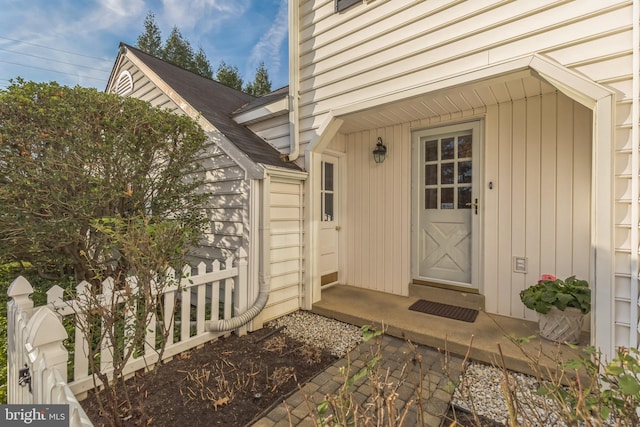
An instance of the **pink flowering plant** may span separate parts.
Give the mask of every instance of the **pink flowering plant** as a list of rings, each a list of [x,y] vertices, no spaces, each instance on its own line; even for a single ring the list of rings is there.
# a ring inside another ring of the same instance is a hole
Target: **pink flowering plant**
[[[562,280],[552,275],[544,274],[536,285],[530,287],[520,292],[520,298],[526,307],[542,314],[548,313],[553,306],[563,311],[568,307],[573,307],[581,310],[583,314],[589,313],[591,309],[591,291],[587,281],[578,279],[574,276]]]

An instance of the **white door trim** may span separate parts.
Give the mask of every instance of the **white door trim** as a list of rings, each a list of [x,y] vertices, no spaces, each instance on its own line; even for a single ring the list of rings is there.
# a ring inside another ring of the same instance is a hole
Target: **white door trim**
[[[471,209],[471,229],[472,233],[471,248],[471,277],[470,284],[445,280],[437,280],[438,283],[471,288],[483,293],[483,288],[481,280],[482,274],[482,248],[484,200],[483,139],[483,120],[477,120],[471,121],[412,131],[412,202],[411,235],[411,269],[412,277],[416,279],[422,279],[419,274],[419,246],[420,242],[418,237],[419,229],[419,220],[422,210],[420,202],[424,185],[420,185],[421,175],[421,170],[424,166],[421,155],[420,140],[425,137],[471,130],[473,137],[473,159],[472,202],[478,198],[477,215],[474,208]]]

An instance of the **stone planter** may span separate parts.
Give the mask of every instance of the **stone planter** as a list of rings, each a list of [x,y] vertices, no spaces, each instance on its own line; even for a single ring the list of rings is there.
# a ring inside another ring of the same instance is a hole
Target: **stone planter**
[[[541,337],[556,342],[562,343],[567,342],[573,344],[577,344],[582,330],[584,316],[578,308],[569,307],[562,311],[553,306],[547,314],[539,314],[539,332]]]

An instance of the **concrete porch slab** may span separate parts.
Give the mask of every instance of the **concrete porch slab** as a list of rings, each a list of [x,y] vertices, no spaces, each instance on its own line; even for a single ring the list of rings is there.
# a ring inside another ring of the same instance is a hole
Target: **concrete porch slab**
[[[538,364],[549,367],[555,366],[555,360],[567,360],[578,356],[578,351],[537,337],[538,323],[480,312],[474,323],[454,320],[412,311],[407,308],[419,297],[406,297],[344,285],[336,285],[322,290],[322,300],[314,304],[311,311],[324,316],[359,326],[370,324],[380,328],[382,324],[387,334],[419,344],[447,351],[455,355],[464,356],[468,350],[471,359],[500,366],[505,365],[508,369],[529,374],[534,374],[530,357],[540,354],[546,355],[538,359]],[[519,338],[537,336],[528,342],[519,346],[507,337],[511,335]],[[584,346],[589,345],[589,333],[583,332],[580,344]]]

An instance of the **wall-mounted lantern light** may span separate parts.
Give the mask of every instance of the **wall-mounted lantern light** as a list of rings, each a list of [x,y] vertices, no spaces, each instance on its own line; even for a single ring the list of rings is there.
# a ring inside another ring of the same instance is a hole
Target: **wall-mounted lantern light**
[[[387,147],[383,144],[382,139],[381,137],[378,137],[376,146],[373,151],[373,154],[375,162],[379,164],[383,162],[385,162],[384,161],[386,157]]]

